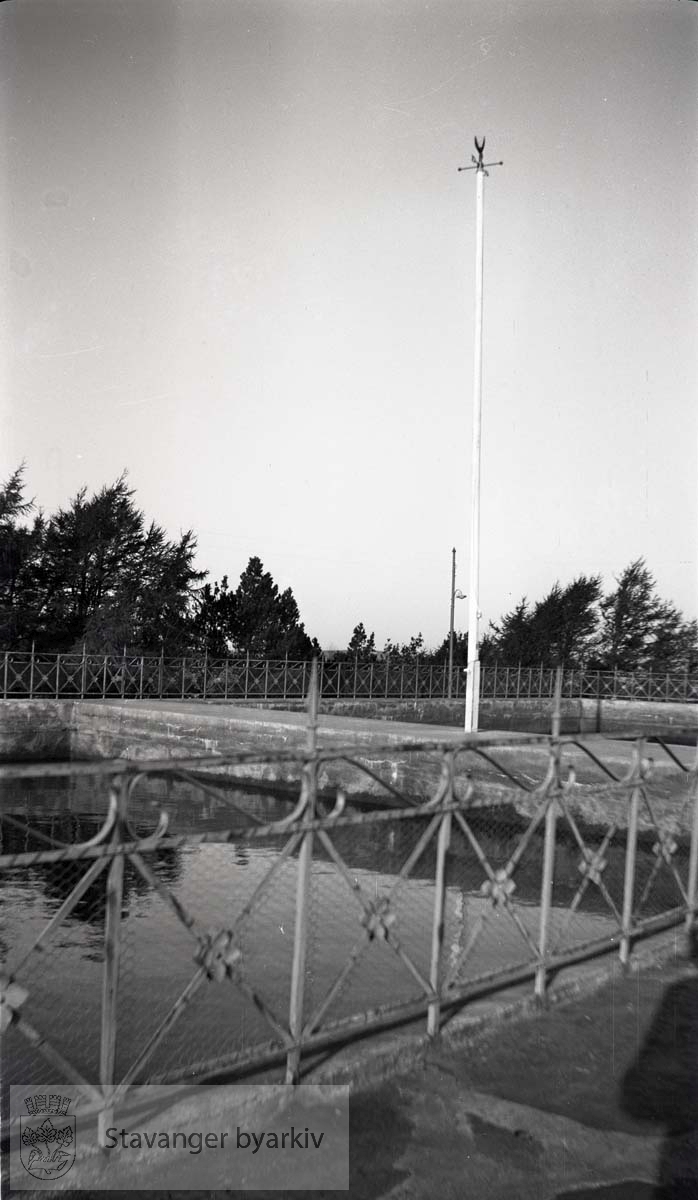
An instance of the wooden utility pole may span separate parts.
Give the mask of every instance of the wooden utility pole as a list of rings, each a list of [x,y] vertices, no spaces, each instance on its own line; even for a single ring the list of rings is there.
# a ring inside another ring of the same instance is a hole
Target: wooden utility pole
[[[449,644],[448,687],[448,698],[452,699],[453,681],[454,634],[455,612],[455,599],[466,599],[465,595],[460,590],[456,590],[456,551],[455,546],[452,550],[451,598],[450,609]]]
[[[448,678],[448,695],[449,701],[452,697],[453,671],[453,653],[454,631],[455,599],[456,557],[456,550],[454,546],[452,550],[451,596],[450,610],[449,645]]]

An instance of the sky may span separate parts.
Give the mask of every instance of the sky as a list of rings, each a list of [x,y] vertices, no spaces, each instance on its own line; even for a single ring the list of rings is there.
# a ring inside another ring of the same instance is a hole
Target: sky
[[[504,159],[485,181],[484,377],[482,419],[481,608],[486,621],[582,573],[601,573],[608,591],[626,564],[644,555],[662,593],[691,617],[698,615],[697,517],[698,243],[698,5],[685,0],[255,0],[9,0],[0,6],[0,126],[5,147],[0,199],[6,258],[1,316],[0,478],[25,460],[27,490],[47,512],[128,472],[139,506],[173,535],[196,531],[199,566],[234,583],[253,553],[296,598],[307,629],[327,649],[344,647],[359,620],[383,643],[421,633],[430,646],[448,632],[452,547],[457,548],[458,588],[468,591],[474,338],[475,176],[456,169],[470,162],[474,136],[487,136],[486,160]],[[466,630],[468,602],[458,600],[455,626]]]

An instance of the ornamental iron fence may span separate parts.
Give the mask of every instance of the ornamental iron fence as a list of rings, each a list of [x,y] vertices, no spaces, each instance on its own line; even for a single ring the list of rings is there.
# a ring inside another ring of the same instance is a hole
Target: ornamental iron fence
[[[0,895],[5,901],[5,958],[0,997],[6,1079],[30,1085],[46,1068],[88,1088],[108,1127],[110,1110],[130,1084],[204,1080],[282,1063],[287,1082],[298,1082],[302,1057],[397,1023],[424,1017],[429,1036],[438,1034],[443,1016],[481,994],[530,980],[540,1001],[559,968],[614,950],[628,964],[634,943],[656,932],[696,921],[698,871],[698,769],[692,753],[657,742],[661,763],[648,759],[642,738],[626,751],[624,774],[597,740],[539,735],[512,739],[474,736],[371,749],[371,767],[357,759],[357,748],[323,750],[316,741],[319,688],[312,674],[306,750],[182,760],[0,765]],[[383,793],[368,808],[318,785],[347,761],[381,784]],[[239,788],[249,766],[274,759],[297,789],[290,801]],[[421,800],[400,792],[390,766],[401,753],[431,764]],[[521,753],[536,756],[539,779],[521,769]],[[28,798],[22,790],[35,781],[44,789]]]
[[[3,698],[112,699],[303,700],[307,693],[312,663],[305,661],[243,657],[214,658],[207,655],[166,656],[119,654],[15,652],[7,650],[0,656],[0,686]],[[323,699],[372,700],[465,699],[466,669],[454,668],[450,681],[448,665],[386,658],[374,662],[324,659],[319,662],[319,690]],[[682,672],[605,672],[574,669],[562,671],[562,697],[571,698],[698,703],[698,675]],[[555,696],[556,668],[504,667],[497,664],[480,668],[480,699],[517,700],[551,699]]]

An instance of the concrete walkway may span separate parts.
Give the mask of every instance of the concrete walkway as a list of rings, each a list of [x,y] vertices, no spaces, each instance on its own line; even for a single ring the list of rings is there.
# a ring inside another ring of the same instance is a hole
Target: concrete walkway
[[[166,700],[85,700],[77,703],[84,712],[110,709],[141,716],[145,728],[170,716],[187,721],[192,733],[198,724],[225,725],[230,732],[225,749],[235,750],[235,740],[240,740],[246,749],[252,736],[268,748],[281,748],[290,744],[302,744],[303,735],[308,727],[308,715],[303,712],[238,705],[222,702]],[[355,717],[321,714],[318,718],[318,742],[321,747],[356,745],[371,746],[405,743],[459,743],[466,738],[465,732],[452,726],[429,725]],[[523,761],[530,755],[537,762],[542,753],[533,746],[528,750],[519,743],[538,738],[543,746],[546,736],[512,732],[480,731],[467,736],[478,747],[507,747],[508,753]],[[633,746],[631,741],[599,735],[587,735],[583,738],[609,766],[627,769],[632,760]],[[672,750],[687,768],[692,767],[696,754],[695,747],[676,745]],[[668,761],[660,748],[648,746],[648,751],[663,765]]]
[[[609,964],[607,983],[593,991],[584,986],[584,974],[594,967],[574,969],[582,990],[577,997],[526,1017],[507,1020],[503,1003],[494,1001],[492,1019],[460,1049],[447,1038],[429,1050],[421,1066],[353,1095],[351,1109],[351,1200],[548,1200],[649,1200],[657,1194],[656,1183],[664,1138],[662,1127],[634,1120],[622,1110],[619,1095],[622,1077],[635,1060],[651,1020],[668,986],[691,970],[672,952],[667,957],[668,938],[656,955],[646,954],[633,974],[625,975],[616,963]]]
[[[304,731],[308,729],[308,714],[304,711],[264,707],[257,704],[229,703],[224,701],[182,700],[173,699],[157,700],[107,700],[80,700],[82,706],[95,706],[123,709],[152,715],[176,714],[204,720],[226,721],[240,728],[276,730],[281,735],[285,730]],[[318,718],[318,735],[321,745],[323,739],[335,741],[340,735],[346,745],[369,736],[373,741],[379,737],[388,742],[452,742],[464,738],[464,732],[452,726],[381,720],[366,717],[320,714]],[[495,742],[500,738],[515,741],[530,735],[513,733],[500,734],[489,731],[472,735],[479,742]]]
[[[468,1049],[457,1054],[433,1052],[423,1069],[358,1097],[352,1113],[357,1135],[352,1144],[352,1200],[419,1200],[434,1196],[445,1198],[543,1200],[578,1194],[620,1199],[624,1194],[637,1200],[652,1196],[661,1146],[661,1130],[640,1125],[622,1112],[617,1098],[622,1075],[637,1053],[640,1039],[667,983],[667,973],[652,967],[628,979],[617,978],[595,996],[564,1005],[538,1017],[497,1028]],[[627,1190],[609,1186],[626,1182]]]
[[[344,1194],[351,1200],[608,1200],[647,1200],[658,1195],[655,1184],[663,1141],[662,1127],[640,1123],[624,1112],[619,1101],[620,1081],[634,1061],[651,1019],[667,987],[690,970],[675,954],[681,935],[664,938],[639,957],[640,964],[629,976],[607,961],[603,986],[590,989],[590,973],[600,980],[599,967],[575,968],[576,996],[521,1018],[521,1007],[507,1010],[502,998],[490,1002],[489,1019],[459,1047],[447,1032],[411,1070],[353,1087],[350,1104],[350,1192],[223,1192],[252,1200],[325,1200]],[[144,1190],[111,1194],[146,1196],[156,1168],[145,1157],[139,1162],[137,1187]],[[86,1162],[80,1174],[83,1194],[99,1195],[92,1169]],[[222,1192],[188,1191],[192,1198],[211,1200]],[[342,1075],[320,1071],[315,1081]]]
[[[207,757],[214,763],[217,756],[245,752],[261,755],[257,768],[240,768],[240,774],[271,784],[284,784],[292,777],[287,766],[261,759],[279,750],[302,754],[306,747],[308,719],[304,713],[198,701],[85,701],[75,702],[72,714],[71,752],[77,759]],[[438,753],[420,747],[466,746],[465,733],[448,726],[427,726],[323,714],[318,718],[318,743],[322,752],[338,756],[349,747],[349,756],[324,761],[319,776],[319,788],[331,796],[340,787],[351,801],[386,801],[386,783],[411,799],[425,799],[433,795],[441,773]],[[542,735],[483,732],[469,736],[468,744],[493,756],[491,761],[478,753],[459,753],[455,765],[458,784],[470,777],[494,799],[509,800],[513,784],[509,772],[528,790],[543,783],[550,763],[547,739]],[[565,745],[562,764],[565,775],[572,766],[579,789],[579,804],[589,820],[603,823],[610,812],[624,825],[628,804],[613,805],[595,799],[599,785],[608,784],[608,777],[587,753],[573,745]],[[647,754],[656,759],[651,787],[659,818],[668,817],[675,831],[683,830],[681,817],[687,790],[687,776],[659,746],[647,746]],[[618,778],[628,775],[633,763],[634,744],[597,735],[583,740]],[[695,759],[695,747],[679,746],[673,752],[687,771]]]

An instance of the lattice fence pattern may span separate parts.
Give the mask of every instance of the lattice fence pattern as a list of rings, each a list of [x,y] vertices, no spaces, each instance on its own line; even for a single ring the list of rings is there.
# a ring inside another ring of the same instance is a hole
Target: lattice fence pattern
[[[0,655],[0,686],[3,698],[150,698],[230,700],[303,700],[307,695],[312,663],[287,660],[267,660],[248,657],[210,658],[206,655],[173,657],[127,654],[118,655],[81,653],[46,654],[6,651]],[[320,695],[326,699],[382,700],[465,699],[466,670],[455,667],[450,682],[447,665],[408,661],[392,661],[387,657],[375,662],[322,660],[319,664]],[[685,673],[563,671],[561,679],[562,698],[698,703],[698,676]],[[480,694],[482,699],[533,700],[554,698],[557,672],[553,669],[494,666],[480,668]]]
[[[357,761],[355,749],[325,751],[317,745],[318,689],[313,687],[307,750],[273,754],[300,781],[295,799],[260,802],[252,793],[232,792],[224,771],[262,760],[252,753],[224,756],[212,771],[187,761],[0,765],[0,899],[22,919],[6,922],[0,1009],[6,1072],[27,1084],[47,1069],[91,1087],[104,1104],[131,1083],[202,1079],[280,1061],[290,1082],[297,1081],[302,1057],[363,1032],[423,1015],[430,1034],[437,1034],[443,1014],[487,990],[529,979],[541,1000],[554,971],[594,954],[614,951],[627,963],[635,942],[657,931],[695,922],[698,875],[698,774],[692,751],[658,743],[650,748],[638,739],[620,775],[617,760],[583,737],[465,738],[405,745],[397,751],[419,755],[428,785],[422,798],[401,794],[389,779],[369,807],[319,792],[317,779],[328,762]],[[21,781],[42,778],[49,788],[39,804],[18,800]],[[73,780],[70,805],[59,807],[48,785],[60,777]]]

